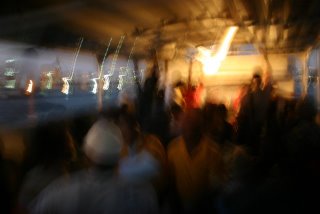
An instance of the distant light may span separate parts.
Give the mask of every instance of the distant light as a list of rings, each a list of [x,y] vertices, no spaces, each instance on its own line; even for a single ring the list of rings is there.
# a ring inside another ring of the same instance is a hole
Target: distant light
[[[49,72],[46,74],[48,78],[47,84],[46,87],[48,89],[52,89],[53,77],[52,76],[53,72],[49,71],[51,72]]]
[[[92,78],[94,79],[90,79],[94,82],[94,84],[93,88],[91,92],[94,94],[96,94],[98,90],[98,86],[97,79],[100,79],[98,78]]]
[[[5,71],[4,75],[6,76],[10,76],[10,77],[15,75],[15,73],[13,69],[7,69],[9,70]]]
[[[228,28],[227,32],[223,38],[222,43],[215,54],[212,53],[212,50],[204,48],[205,47],[199,47],[198,50],[199,54],[198,55],[197,60],[201,62],[203,66],[203,70],[206,75],[213,75],[217,73],[222,61],[224,60],[227,55],[230,45],[234,36],[238,29],[238,27],[234,26],[229,28]]]
[[[104,75],[104,79],[103,77],[104,81],[103,90],[108,90],[110,85],[110,77],[113,75],[111,74],[108,74]]]
[[[15,60],[15,59],[9,59],[4,62],[9,63],[16,61]]]
[[[26,91],[28,94],[31,94],[33,90],[33,81],[31,80],[29,80],[29,83],[27,88]]]
[[[118,90],[122,90],[123,88],[123,84],[124,80],[123,82],[123,77],[127,75],[119,75],[119,80],[118,87],[117,85]]]
[[[61,92],[67,95],[69,94],[69,90],[70,86],[68,81],[71,80],[69,78],[65,77],[63,77],[62,80],[64,82],[63,85]]]

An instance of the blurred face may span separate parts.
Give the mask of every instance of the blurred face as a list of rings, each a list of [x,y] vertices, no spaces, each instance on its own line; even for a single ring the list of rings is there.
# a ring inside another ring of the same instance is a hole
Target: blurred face
[[[261,78],[257,77],[255,77],[252,81],[252,85],[251,88],[252,86],[252,91],[257,91],[261,86]]]
[[[200,110],[189,110],[183,115],[182,122],[182,135],[187,139],[195,139],[200,137],[202,133],[202,116],[200,112]]]
[[[137,126],[131,125],[130,124],[126,119],[121,117],[119,121],[119,127],[122,133],[125,143],[129,144],[129,145],[133,144],[138,134],[138,131]]]
[[[182,123],[183,112],[177,112],[179,113],[172,114],[172,118],[170,122],[170,130],[171,134],[178,135],[182,134],[181,133],[181,129]]]

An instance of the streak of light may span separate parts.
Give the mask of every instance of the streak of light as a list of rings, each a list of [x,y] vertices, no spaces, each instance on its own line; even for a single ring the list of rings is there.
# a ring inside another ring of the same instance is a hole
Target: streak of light
[[[112,74],[107,74],[105,75],[104,76],[104,81],[103,90],[108,90],[110,85],[110,76],[111,78]]]
[[[108,90],[110,85],[110,78],[113,74],[115,69],[116,64],[120,49],[122,46],[123,42],[125,38],[124,34],[120,39],[118,44],[114,55],[112,60],[111,67],[109,74],[104,75],[103,80],[104,78],[103,90]]]
[[[72,70],[70,76],[68,77],[64,77],[62,78],[63,84],[63,86],[61,92],[67,95],[69,94],[70,85],[69,81],[73,81],[72,80],[75,70],[75,68],[77,60],[78,57],[82,46],[83,40],[84,40],[82,36],[80,39],[80,41],[79,46],[76,52],[73,62]]]
[[[103,72],[104,65],[105,61],[110,45],[112,41],[112,38],[110,38],[108,45],[104,54],[104,55],[100,68],[100,70],[98,78],[94,78],[90,80],[92,80],[94,85],[93,84],[93,88],[91,92],[91,93],[96,94],[97,94],[98,90],[98,80],[100,80],[102,76]]]
[[[75,70],[75,68],[77,60],[78,57],[82,46],[83,40],[84,40],[83,37],[80,39],[80,43],[73,62],[72,72],[69,78],[70,79],[72,80]]]
[[[98,84],[97,80],[99,80],[99,78],[94,78],[90,80],[94,81],[92,82],[94,83],[93,88],[91,92],[94,94],[96,94],[98,90]]]
[[[104,56],[101,64],[99,78],[100,79],[103,72],[104,65],[107,54],[111,43],[112,42],[112,38],[110,38],[107,49],[106,50],[104,54]]]
[[[203,70],[206,75],[213,75],[217,73],[222,61],[224,60],[227,55],[230,45],[238,29],[239,28],[235,26],[228,28],[227,32],[223,38],[222,42],[218,50],[214,55],[212,52],[212,50],[201,47],[198,48],[199,54],[196,59],[201,62],[203,66]]]

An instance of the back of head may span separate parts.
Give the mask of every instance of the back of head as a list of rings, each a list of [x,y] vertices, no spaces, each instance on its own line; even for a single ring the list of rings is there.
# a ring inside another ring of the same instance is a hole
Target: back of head
[[[226,120],[228,115],[228,111],[225,105],[223,104],[219,104],[217,107],[218,114],[225,120]]]
[[[185,138],[189,138],[191,139],[196,138],[200,138],[202,134],[203,130],[202,131],[203,125],[203,118],[202,111],[199,109],[189,109],[184,113],[183,117],[182,128],[182,133]]]
[[[261,73],[256,71],[253,75],[251,82],[251,89],[254,91],[258,90],[260,87],[261,89],[262,81]]]
[[[63,161],[70,160],[75,154],[75,146],[73,140],[64,123],[60,122],[50,122],[52,123],[45,124],[38,127],[35,132],[35,138],[36,148],[41,162],[49,163],[53,163],[58,160]]]
[[[115,166],[119,159],[123,141],[122,136],[120,129],[116,126],[114,122],[109,121],[105,119],[99,119],[91,128],[87,134],[85,140],[83,148],[85,153],[90,160],[95,164],[101,166]]]

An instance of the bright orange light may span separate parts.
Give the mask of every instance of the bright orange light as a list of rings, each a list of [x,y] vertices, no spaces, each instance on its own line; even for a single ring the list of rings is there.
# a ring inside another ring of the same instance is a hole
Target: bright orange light
[[[217,73],[222,61],[224,60],[228,52],[231,43],[234,36],[238,29],[238,27],[234,26],[228,29],[222,40],[222,42],[217,52],[213,55],[212,50],[201,47],[198,48],[199,56],[198,54],[197,60],[201,62],[203,66],[203,70],[206,75],[212,75]]]
[[[33,90],[33,81],[31,80],[29,80],[29,82],[28,86],[26,90],[27,93],[31,94]]]

